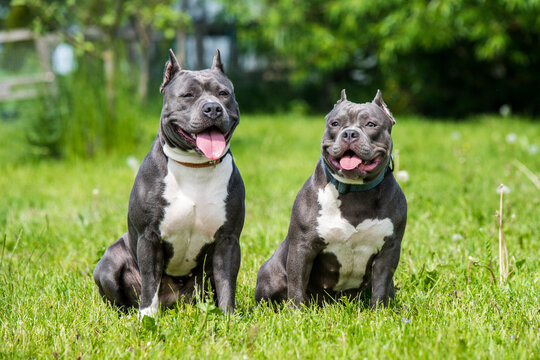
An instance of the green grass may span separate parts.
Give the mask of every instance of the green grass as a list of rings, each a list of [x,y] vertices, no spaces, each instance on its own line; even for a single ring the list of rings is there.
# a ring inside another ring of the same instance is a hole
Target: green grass
[[[535,153],[533,145],[540,146],[540,125],[523,119],[477,118],[463,124],[413,118],[399,119],[393,133],[395,149],[399,151],[399,169],[408,171],[410,179],[401,183],[409,204],[408,224],[402,247],[402,258],[394,279],[397,287],[396,304],[390,309],[371,311],[362,304],[341,302],[320,308],[307,308],[297,311],[282,310],[276,313],[267,307],[255,307],[253,295],[257,270],[286,234],[291,206],[298,190],[311,173],[318,158],[324,117],[244,116],[231,145],[246,186],[246,221],[242,237],[242,259],[237,292],[237,313],[229,318],[213,312],[211,305],[181,305],[158,316],[156,324],[140,324],[135,313],[122,316],[102,303],[90,274],[102,251],[125,231],[128,198],[134,175],[125,160],[130,154],[140,160],[148,150],[157,129],[157,118],[143,120],[142,143],[134,154],[117,153],[88,160],[55,161],[38,159],[26,145],[18,123],[0,123],[0,346],[0,358],[234,358],[239,359],[278,358],[366,358],[375,359],[498,358],[529,359],[540,357],[540,292],[539,189],[512,163],[516,158],[538,176],[540,169],[540,153]],[[512,190],[505,196],[504,229],[512,264],[519,265],[506,286],[491,281],[487,265],[491,259],[496,277],[498,243],[495,213],[499,199],[496,187],[502,182]],[[514,143],[505,140],[510,132],[518,135]]]

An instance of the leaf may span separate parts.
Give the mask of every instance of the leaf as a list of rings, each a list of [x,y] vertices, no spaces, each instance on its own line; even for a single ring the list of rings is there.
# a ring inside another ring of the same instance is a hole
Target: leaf
[[[197,303],[197,308],[198,308],[202,311],[208,314],[222,314],[222,311],[218,308],[212,303],[206,302],[202,303]]]
[[[146,315],[145,314],[142,320],[142,325],[144,329],[148,331],[155,332],[157,329],[156,322],[154,318]]]

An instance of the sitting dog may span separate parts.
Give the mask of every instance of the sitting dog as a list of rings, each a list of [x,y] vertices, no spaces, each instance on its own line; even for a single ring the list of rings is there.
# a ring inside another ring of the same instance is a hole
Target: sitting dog
[[[243,227],[245,208],[244,204],[245,192],[243,182],[229,149],[229,141],[239,121],[239,112],[232,83],[224,74],[219,51],[215,55],[211,69],[191,71],[181,69],[171,49],[160,91],[164,98],[158,134],[150,151],[141,164],[129,197],[128,231],[106,250],[93,273],[99,292],[105,300],[125,310],[131,307],[139,307],[139,316],[154,316],[160,307],[170,307],[178,301],[191,301],[196,293],[202,294],[212,288],[219,308],[226,312],[234,312],[236,284],[240,261],[239,238]]]
[[[320,303],[343,296],[350,298],[371,298],[372,307],[387,306],[389,298],[394,299],[393,275],[399,261],[401,242],[405,231],[407,210],[406,199],[392,173],[392,147],[391,130],[395,120],[386,106],[379,90],[371,103],[358,104],[348,101],[344,89],[340,99],[326,118],[326,126],[321,143],[321,158],[312,174],[298,194],[293,206],[288,234],[270,259],[263,264],[258,273],[255,297],[257,303],[264,300],[275,302],[292,300],[295,306],[313,301]]]

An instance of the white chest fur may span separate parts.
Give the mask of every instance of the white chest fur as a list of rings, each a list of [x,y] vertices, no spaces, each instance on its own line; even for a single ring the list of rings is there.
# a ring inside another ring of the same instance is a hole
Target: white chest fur
[[[203,246],[214,241],[214,236],[216,232],[224,223],[226,219],[226,212],[225,203],[228,193],[227,189],[232,171],[232,157],[230,154],[225,156],[220,164],[203,168],[191,168],[181,165],[170,159],[168,161],[168,173],[164,179],[165,189],[163,196],[169,204],[165,210],[163,219],[160,225],[161,238],[173,246],[173,256],[170,260],[165,271],[168,275],[179,276],[187,275],[197,264],[196,258]]]
[[[339,279],[333,290],[341,291],[360,287],[366,269],[367,263],[372,255],[378,252],[383,246],[385,237],[392,235],[394,230],[393,222],[388,218],[382,219],[366,219],[355,227],[342,217],[340,208],[341,202],[338,198],[337,189],[330,183],[323,189],[319,189],[318,200],[321,208],[317,219],[318,223],[317,231],[327,244],[325,252],[333,253],[337,258],[341,266],[339,272]]]

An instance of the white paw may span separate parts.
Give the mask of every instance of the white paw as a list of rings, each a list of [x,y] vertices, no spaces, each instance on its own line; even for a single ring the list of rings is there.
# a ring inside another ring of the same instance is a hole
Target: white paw
[[[154,318],[155,318],[156,315],[158,311],[157,306],[155,309],[153,306],[149,306],[149,307],[142,309],[139,310],[139,320],[141,320],[145,317],[143,316],[148,316]]]
[[[148,316],[154,318],[158,311],[160,306],[158,294],[159,294],[159,284],[158,287],[152,299],[150,306],[144,308],[139,310],[139,320],[143,320],[144,316]]]

